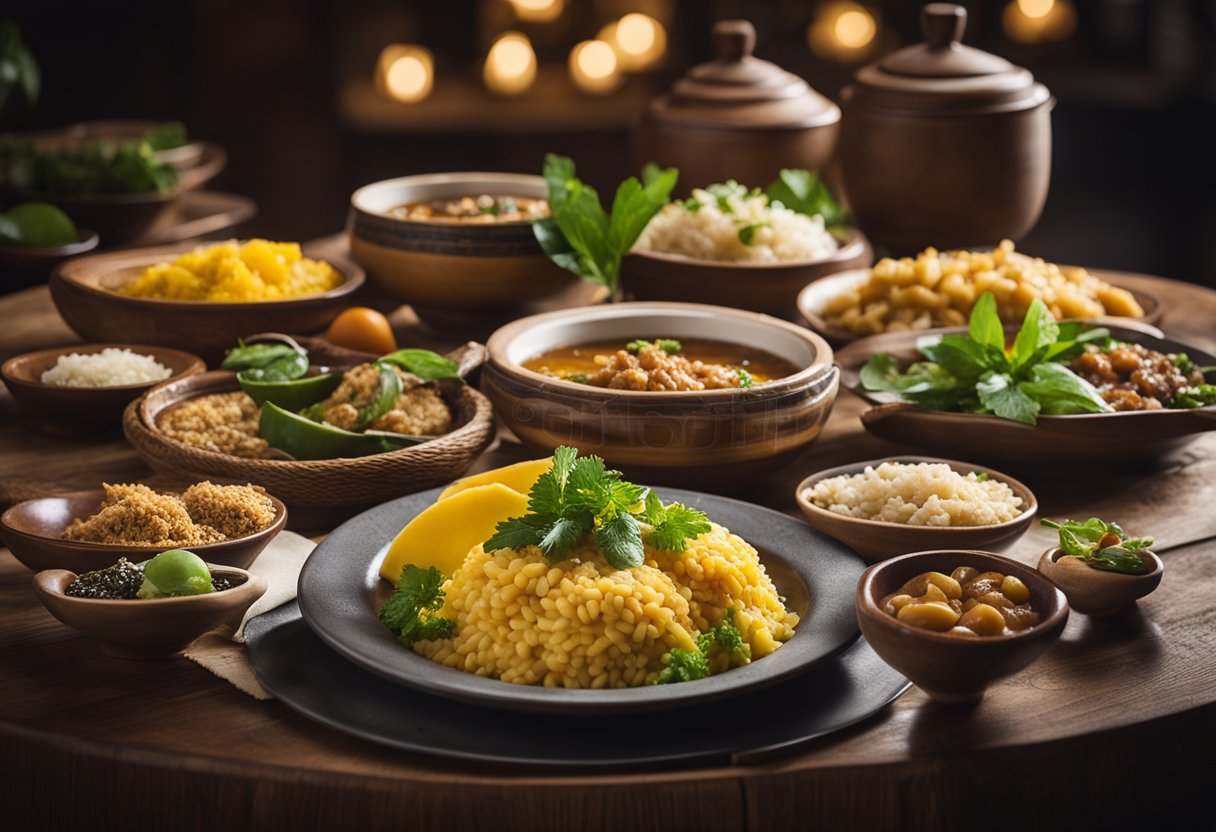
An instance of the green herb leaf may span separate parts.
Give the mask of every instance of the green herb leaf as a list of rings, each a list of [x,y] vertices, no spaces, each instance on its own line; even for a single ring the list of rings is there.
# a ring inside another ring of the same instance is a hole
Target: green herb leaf
[[[746,225],[739,229],[738,234],[738,238],[742,244],[749,246],[753,244],[756,232],[763,228],[770,227],[769,222],[757,222]]]
[[[972,342],[992,347],[1003,352],[1005,348],[1005,341],[1003,325],[998,314],[994,295],[990,292],[984,292],[977,300],[972,309],[969,320],[968,334]]]
[[[1153,545],[1153,537],[1144,537],[1125,539],[1121,527],[1115,523],[1108,523],[1095,516],[1083,522],[1069,520],[1059,523],[1046,518],[1041,520],[1041,525],[1058,530],[1060,550],[1063,554],[1081,559],[1093,568],[1127,574],[1142,574],[1150,569],[1137,553]],[[1116,545],[1099,546],[1108,535],[1115,535],[1118,541]]]
[[[379,371],[378,388],[371,401],[358,415],[354,430],[360,432],[392,409],[402,391],[402,384],[400,376],[390,367],[377,363]]]
[[[531,514],[522,517],[509,519],[498,523],[494,535],[483,544],[484,551],[489,552],[505,549],[519,550],[531,546],[540,546],[550,527],[558,519],[550,515]]]
[[[596,540],[601,552],[609,564],[618,569],[626,569],[638,567],[644,562],[644,550],[639,526],[633,514],[621,513],[602,522],[596,530]]]
[[[1179,390],[1166,406],[1173,409],[1191,409],[1216,404],[1216,384],[1203,384]]]
[[[652,527],[647,538],[653,547],[662,551],[683,552],[688,541],[710,531],[711,525],[705,513],[700,510],[689,508],[675,501],[656,512],[648,505],[645,516],[646,522]]]
[[[1052,313],[1040,299],[1035,298],[1028,309],[1014,343],[1012,350],[1012,361],[1013,369],[1017,370],[1031,363],[1038,350],[1057,342],[1059,335],[1059,327]]]
[[[425,381],[431,381],[441,379],[460,379],[459,366],[455,361],[445,358],[432,351],[424,349],[401,349],[381,357],[378,361],[395,365]]]
[[[922,354],[932,362],[945,370],[956,379],[973,382],[988,371],[1006,372],[1009,368],[1003,349],[975,341],[963,335],[951,333],[942,336],[936,342],[926,339],[919,347]]]
[[[817,172],[800,169],[784,169],[779,172],[779,177],[766,188],[765,192],[770,202],[778,202],[786,208],[810,216],[821,215],[827,228],[838,228],[849,224],[849,217],[839,202],[835,200],[826,184]]]
[[[754,380],[750,373],[746,370],[741,368],[737,370],[739,382],[739,387],[743,389],[750,388],[753,384]]]
[[[238,341],[238,346],[228,351],[221,365],[224,370],[237,371],[239,381],[289,381],[303,377],[308,371],[309,364],[307,353],[284,343],[274,342],[261,342],[247,345],[242,341]]]
[[[644,339],[637,339],[630,342],[626,345],[626,350],[631,353],[637,353],[644,348],[651,345],[651,342]]]
[[[434,567],[424,569],[408,563],[403,570],[394,592],[378,613],[379,619],[405,644],[411,644],[416,641],[452,637],[455,622],[437,615],[443,604],[445,575]]]
[[[1040,408],[1039,403],[1031,398],[1018,386],[1014,385],[1010,376],[1003,373],[988,373],[976,383],[976,391],[983,405],[991,412],[999,417],[1034,425]]]
[[[1019,383],[1018,387],[1025,394],[1040,404],[1043,414],[1060,415],[1094,412],[1110,412],[1112,408],[1089,382],[1078,376],[1065,366],[1053,363],[1044,363],[1034,366],[1030,371],[1030,380]]]

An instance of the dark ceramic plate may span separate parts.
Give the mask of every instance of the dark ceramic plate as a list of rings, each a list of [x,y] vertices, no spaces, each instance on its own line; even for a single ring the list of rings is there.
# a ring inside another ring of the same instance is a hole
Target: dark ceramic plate
[[[795,751],[834,732],[856,725],[880,712],[910,686],[905,679],[880,660],[864,639],[812,670],[760,692],[746,694],[730,703],[731,718],[723,719],[721,706],[713,703],[681,709],[679,720],[665,714],[640,714],[613,722],[610,730],[597,732],[594,742],[577,742],[569,731],[536,731],[534,720],[504,719],[501,712],[410,690],[361,669],[327,648],[303,622],[296,603],[289,603],[251,620],[246,627],[247,649],[259,682],[281,702],[313,721],[374,742],[431,756],[482,764],[570,770],[648,768],[755,763]]]
[[[1152,410],[1039,417],[1035,426],[987,415],[928,411],[896,400],[889,394],[857,391],[860,370],[875,353],[889,352],[904,366],[918,359],[917,342],[927,333],[897,332],[857,340],[835,355],[841,370],[841,384],[874,405],[860,416],[865,429],[876,436],[916,448],[924,452],[1003,465],[1019,471],[1045,466],[1092,464],[1108,468],[1155,462],[1204,433],[1216,429],[1216,405],[1190,410]],[[1112,323],[1118,319],[1105,319],[1114,337],[1166,353],[1185,353],[1199,365],[1216,365],[1216,356],[1191,345]],[[960,329],[935,330],[931,335],[965,331]]]
[[[505,709],[551,713],[611,713],[638,712],[688,706],[775,684],[843,651],[858,632],[851,598],[864,564],[852,551],[787,515],[736,500],[676,489],[658,490],[664,500],[676,500],[705,511],[712,520],[730,529],[757,548],[762,561],[788,606],[802,618],[792,639],[775,652],[750,664],[707,679],[668,686],[650,686],[621,690],[570,690],[505,683],[439,665],[402,647],[375,615],[388,587],[378,576],[378,567],[392,540],[405,523],[435,501],[439,488],[388,502],[351,519],[328,536],[309,557],[299,579],[299,603],[304,619],[324,642],[355,664],[403,685],[447,697]]]

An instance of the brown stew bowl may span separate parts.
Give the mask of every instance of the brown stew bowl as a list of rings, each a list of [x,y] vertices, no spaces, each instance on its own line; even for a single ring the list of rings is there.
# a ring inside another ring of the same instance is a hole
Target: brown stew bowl
[[[766,313],[793,320],[797,313],[796,301],[803,287],[826,276],[850,269],[869,266],[873,257],[872,249],[861,231],[854,229],[839,236],[840,248],[834,253],[818,260],[765,263],[723,262],[695,259],[680,255],[637,250],[623,258],[621,272],[622,285],[626,294],[641,301],[674,301],[711,304]]]
[[[1141,575],[1131,575],[1096,569],[1075,558],[1060,558],[1061,550],[1056,546],[1044,552],[1038,563],[1038,570],[1067,596],[1070,606],[1076,611],[1091,617],[1110,616],[1132,607],[1136,601],[1154,591],[1159,585],[1163,576],[1164,566],[1158,555],[1146,550],[1139,553],[1141,559],[1151,570]]]
[[[1069,616],[1069,604],[1064,594],[1033,568],[1014,560],[988,552],[967,550],[940,550],[906,554],[871,566],[861,575],[856,590],[855,607],[862,634],[882,659],[921,688],[934,700],[951,704],[977,701],[991,683],[1019,672],[1037,658],[1061,635]],[[984,637],[961,637],[915,628],[882,610],[881,600],[899,589],[907,580],[927,571],[951,572],[962,565],[985,571],[996,571],[1019,578],[1030,591],[1030,605],[1040,616],[1040,623],[1028,629],[1007,635]]]
[[[240,390],[233,372],[213,371],[155,386],[127,408],[123,420],[124,433],[142,459],[156,471],[176,481],[253,482],[266,488],[284,501],[294,515],[292,528],[311,529],[328,528],[371,506],[408,493],[448,483],[461,477],[491,443],[495,434],[492,408],[488,399],[466,384],[443,381],[438,388],[453,413],[453,428],[449,433],[415,446],[369,456],[323,460],[248,459],[195,447],[165,435],[156,424],[162,413],[196,396]]]
[[[212,576],[229,578],[239,583],[230,589],[199,595],[151,599],[89,599],[66,595],[65,591],[77,576],[74,572],[60,569],[39,571],[33,578],[35,594],[52,615],[66,625],[100,641],[102,650],[115,658],[138,660],[168,659],[178,655],[192,642],[205,633],[222,625],[238,627],[246,612],[267,590],[265,579],[234,567],[211,566]]]
[[[352,303],[352,297],[365,281],[361,268],[338,257],[323,257],[345,277],[341,284],[328,292],[289,299],[252,302],[215,302],[167,300],[125,296],[115,291],[138,276],[146,267],[173,259],[180,254],[208,244],[193,242],[164,246],[132,249],[92,255],[67,261],[54,271],[50,281],[51,295],[60,314],[73,330],[88,340],[107,341],[121,340],[191,350],[210,362],[216,361],[241,338],[251,333],[269,331],[309,334],[323,331],[338,313]]]
[[[77,228],[77,241],[65,245],[48,247],[33,247],[14,245],[0,245],[0,293],[9,292],[46,281],[54,269],[67,258],[86,253],[96,248],[100,238],[95,231],[85,228]]]
[[[121,422],[123,411],[128,404],[160,381],[107,387],[70,387],[43,383],[40,376],[55,365],[60,356],[71,354],[96,354],[107,348],[128,349],[136,353],[150,356],[172,371],[171,380],[203,372],[207,367],[199,357],[183,351],[153,346],[102,343],[70,346],[43,350],[12,357],[0,366],[0,375],[11,394],[24,409],[53,427],[62,425],[74,428],[115,429]]]
[[[922,337],[966,330],[955,328],[921,332],[894,332],[858,340],[837,353],[842,384],[873,405],[860,416],[864,427],[873,435],[922,450],[949,455],[958,454],[1022,471],[1039,469],[1058,470],[1060,465],[1098,465],[1102,470],[1154,463],[1206,432],[1216,429],[1216,405],[1189,410],[1132,411],[1038,417],[1037,424],[1033,426],[989,415],[930,411],[893,399],[890,395],[858,390],[859,371],[874,354],[891,353],[902,367],[918,359],[917,342]],[[1116,338],[1167,353],[1184,352],[1199,365],[1216,365],[1216,356],[1189,344],[1150,334],[1152,327],[1126,325],[1126,319],[1100,319]]]
[[[820,471],[804,479],[795,489],[795,499],[810,525],[819,531],[844,543],[859,554],[869,563],[875,563],[905,553],[935,549],[981,549],[1003,551],[1017,541],[1028,529],[1037,511],[1037,501],[1032,491],[1021,482],[993,469],[960,461],[919,456],[897,456],[849,464]],[[866,467],[879,465],[884,462],[915,463],[944,463],[960,474],[975,472],[986,473],[991,480],[1005,482],[1022,501],[1022,513],[1003,523],[981,526],[918,526],[852,517],[831,511],[812,502],[805,493],[818,482],[835,476],[861,474]]]
[[[121,556],[138,563],[158,554],[163,548],[148,546],[122,546],[66,540],[60,535],[74,519],[89,517],[96,513],[104,496],[104,491],[95,490],[29,500],[16,504],[0,515],[0,536],[18,561],[32,570],[64,569],[82,573],[110,566]],[[277,498],[268,494],[276,509],[276,517],[270,526],[251,535],[224,542],[187,547],[207,562],[229,567],[247,568],[287,524],[287,507]]]
[[[750,477],[769,473],[783,465],[820,434],[837,394],[837,374],[828,344],[802,327],[761,314],[707,305],[668,303],[622,303],[536,315],[516,321],[496,330],[487,343],[488,359],[482,375],[482,387],[506,426],[525,443],[547,454],[561,444],[599,455],[640,482],[694,486],[702,490],[744,487]],[[624,343],[640,337],[705,338],[762,349],[790,362],[799,369],[793,375],[748,388],[679,392],[645,392],[598,388],[550,377],[524,368],[521,364],[553,348],[604,340]]]

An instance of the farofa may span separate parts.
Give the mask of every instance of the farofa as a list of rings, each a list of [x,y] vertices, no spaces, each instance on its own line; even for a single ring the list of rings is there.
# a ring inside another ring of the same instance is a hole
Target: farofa
[[[621,688],[652,683],[664,666],[664,657],[672,648],[695,649],[695,635],[721,623],[728,608],[735,609],[734,622],[755,659],[770,654],[791,637],[799,616],[786,610],[753,547],[721,526],[713,525],[711,531],[689,542],[683,553],[660,552],[646,544],[646,562],[636,569],[616,569],[608,565],[593,542],[584,542],[569,559],[551,566],[537,547],[489,552],[475,546],[455,574],[445,584],[446,601],[440,614],[456,621],[455,635],[449,639],[415,642],[413,650],[444,665],[508,682],[572,688]]]
[[[194,447],[245,458],[260,459],[271,458],[270,445],[258,435],[260,408],[254,400],[241,390],[227,393],[210,394],[189,399],[181,404],[167,410],[158,417],[157,425],[165,435]]]

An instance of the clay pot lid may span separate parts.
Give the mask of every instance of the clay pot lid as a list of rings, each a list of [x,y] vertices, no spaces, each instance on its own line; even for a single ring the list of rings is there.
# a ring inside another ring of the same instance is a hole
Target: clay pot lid
[[[725,20],[714,24],[713,37],[719,58],[697,66],[675,83],[671,92],[652,100],[648,113],[657,120],[698,126],[740,129],[778,127],[811,127],[834,123],[840,119],[840,109],[829,99],[814,90],[801,78],[772,63],[753,56],[756,33],[752,24],[744,20]]]
[[[1006,111],[1030,109],[1050,100],[1050,94],[1042,84],[1036,83],[1031,72],[1000,57],[962,44],[968,14],[963,6],[950,3],[929,3],[921,10],[921,27],[926,41],[902,49],[858,71],[855,84],[845,90],[841,97],[849,104],[861,104],[889,109],[955,112],[960,109],[984,111]]]

